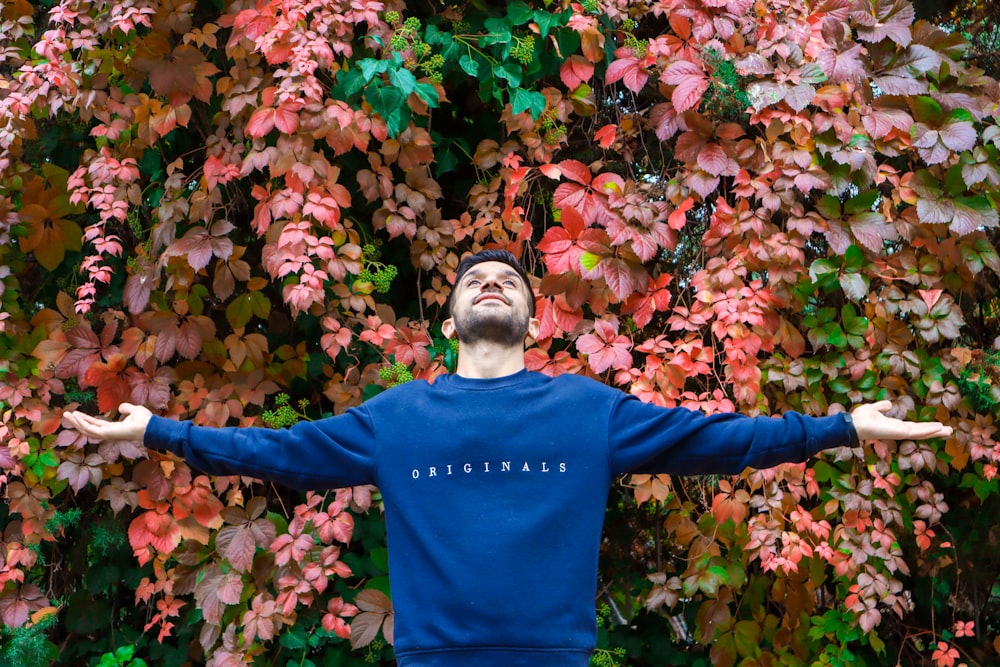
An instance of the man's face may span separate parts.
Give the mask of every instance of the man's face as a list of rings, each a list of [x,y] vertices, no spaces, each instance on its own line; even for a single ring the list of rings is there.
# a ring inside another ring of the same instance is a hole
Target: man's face
[[[538,320],[530,316],[529,301],[533,296],[530,288],[513,268],[503,262],[489,261],[472,266],[455,286],[451,301],[451,318],[445,322],[445,335],[456,333],[461,343],[470,344],[488,342],[510,347],[523,347],[526,336],[537,334]]]

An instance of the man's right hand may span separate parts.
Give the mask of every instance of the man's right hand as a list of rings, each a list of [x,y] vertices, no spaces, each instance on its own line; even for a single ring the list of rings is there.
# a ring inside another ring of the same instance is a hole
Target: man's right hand
[[[110,421],[102,419],[77,411],[64,413],[63,418],[65,424],[92,439],[108,441],[143,441],[146,428],[153,412],[142,406],[124,403],[118,407],[119,413],[125,417],[119,421]]]

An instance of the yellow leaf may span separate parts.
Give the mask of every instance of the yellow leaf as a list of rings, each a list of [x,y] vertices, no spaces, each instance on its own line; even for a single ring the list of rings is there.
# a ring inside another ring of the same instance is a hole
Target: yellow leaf
[[[952,457],[951,464],[956,470],[962,470],[967,466],[969,458],[969,451],[967,447],[960,444],[957,438],[948,438],[946,443],[945,450],[948,455]]]

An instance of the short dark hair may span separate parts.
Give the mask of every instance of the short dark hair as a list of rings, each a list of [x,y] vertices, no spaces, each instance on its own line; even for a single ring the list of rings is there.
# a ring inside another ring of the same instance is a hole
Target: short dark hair
[[[452,300],[455,290],[465,274],[473,267],[484,262],[500,262],[506,264],[514,269],[522,280],[528,295],[529,317],[535,317],[535,303],[534,294],[529,276],[521,264],[510,251],[498,249],[488,249],[463,257],[457,269],[455,282],[452,291],[449,295],[447,306],[450,314]]]

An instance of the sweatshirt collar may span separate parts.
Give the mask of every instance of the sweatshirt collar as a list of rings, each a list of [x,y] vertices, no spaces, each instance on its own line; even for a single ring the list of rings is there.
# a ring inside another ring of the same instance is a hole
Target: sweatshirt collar
[[[527,381],[530,376],[530,372],[526,368],[509,375],[492,378],[470,378],[455,374],[447,376],[449,384],[455,388],[482,391],[492,390],[521,384]]]

